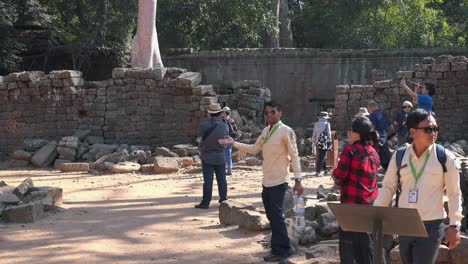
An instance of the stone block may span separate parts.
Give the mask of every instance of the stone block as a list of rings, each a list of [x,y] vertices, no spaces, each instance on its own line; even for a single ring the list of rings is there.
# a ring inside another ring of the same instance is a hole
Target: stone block
[[[108,162],[104,162],[104,166],[106,167],[108,171],[115,174],[124,173],[129,173],[136,172],[140,170],[141,165],[137,163],[126,161],[124,162],[120,162],[116,164],[115,164]]]
[[[218,98],[216,97],[202,97],[200,101],[200,104],[203,105],[207,105],[207,106],[211,104],[216,103],[218,102]]]
[[[348,99],[348,94],[336,94],[335,99],[335,101],[347,101]]]
[[[10,222],[18,222],[23,223],[32,222],[44,216],[44,206],[41,202],[37,201],[38,202],[32,202],[23,204],[16,206],[11,206],[2,211],[2,217],[5,221]]]
[[[112,78],[117,79],[124,79],[125,77],[125,71],[128,69],[126,68],[114,68],[112,72]]]
[[[44,139],[36,138],[33,138],[29,139],[25,139],[23,142],[24,149],[27,151],[34,152],[38,150],[42,147],[46,145],[49,141]]]
[[[84,85],[84,79],[82,78],[67,78],[69,79],[64,79],[62,80],[64,88],[65,87],[79,87]]]
[[[89,163],[65,163],[66,162],[58,164],[58,167],[61,172],[86,172],[90,171],[90,167]]]
[[[164,147],[157,147],[155,150],[154,154],[155,156],[170,157],[177,157],[179,156],[175,153]]]
[[[223,201],[219,206],[219,216],[220,224],[229,225],[239,225],[241,220],[242,215],[240,210],[250,210],[254,211],[255,207],[251,204],[249,204],[233,200],[229,200]]]
[[[82,73],[81,71],[69,70],[64,70],[62,71],[58,71],[58,77],[62,79],[78,78],[82,77]]]
[[[428,76],[426,77],[433,79],[442,79],[443,77],[443,72],[439,72],[431,71],[433,72],[428,72]],[[425,78],[423,77],[418,77],[421,78]]]
[[[154,172],[154,164],[143,164],[145,165],[141,165],[140,170],[141,173],[150,173]]]
[[[65,163],[72,163],[72,161],[70,160],[62,159],[58,158],[60,159],[56,159],[54,163],[54,167],[56,170],[60,170],[60,164]]]
[[[177,77],[176,82],[176,87],[185,88],[193,88],[200,84],[202,80],[202,76],[201,73],[195,72],[186,72]]]
[[[431,67],[431,71],[434,72],[441,72],[450,71],[450,63],[448,62],[443,62],[441,63],[433,63]]]
[[[431,70],[431,64],[417,64],[415,65],[414,66],[414,71],[417,72],[426,72]],[[418,78],[417,76],[416,78]]]
[[[59,141],[58,146],[63,147],[65,147],[73,149],[77,149],[78,147],[79,142],[79,138],[75,136],[66,136],[68,137],[64,137]]]
[[[202,96],[208,95],[212,96],[216,94],[214,91],[213,86],[214,85],[198,85],[192,89],[192,93],[195,95]]]
[[[50,165],[56,158],[58,154],[56,149],[57,147],[57,142],[55,141],[51,141],[48,143],[33,154],[31,161],[35,166],[40,167],[46,167]]]
[[[189,167],[193,165],[193,158],[189,157],[179,157],[181,158],[177,158],[177,161],[180,168],[184,168]]]
[[[35,80],[45,76],[44,72],[40,71],[33,71],[29,72],[23,72],[19,73],[18,78],[19,81],[27,82]]]
[[[454,249],[450,250],[450,262],[448,263],[455,264],[461,264],[466,263],[466,262],[468,258],[468,238],[464,237],[461,237],[461,240],[459,246]]]
[[[87,153],[83,155],[83,158],[90,161],[94,161],[108,154],[110,154],[114,152],[118,147],[118,145],[100,144],[95,144],[93,145],[92,145]]]
[[[24,168],[29,166],[30,164],[30,162],[25,160],[21,160],[13,159],[15,160],[11,160],[8,165],[9,168]]]
[[[339,244],[337,243],[326,243],[328,244],[322,243],[324,244],[320,243],[316,245],[311,247],[307,250],[305,254],[307,259],[320,258],[326,259],[329,260],[334,260],[338,259],[339,261]]]
[[[176,158],[164,157],[156,157],[154,163],[154,169],[155,173],[159,174],[174,173],[179,171],[179,166]]]
[[[451,71],[467,71],[468,69],[468,65],[467,67],[468,63],[466,62],[452,62],[451,65]]]
[[[16,150],[13,155],[14,159],[19,160],[30,161],[32,157],[32,154],[33,153],[22,150]]]
[[[252,158],[254,157],[246,159],[246,165],[249,166],[258,166],[262,165],[262,160],[261,160],[257,158]]]
[[[151,69],[142,69],[140,73],[140,77],[144,79],[148,79],[159,80],[157,81],[163,80],[164,77],[166,73],[166,68],[155,68]]]
[[[20,200],[14,193],[8,192],[0,191],[0,204],[13,204],[15,205],[19,203],[20,201]]]
[[[27,193],[29,188],[34,187],[32,179],[29,177],[28,177],[20,184],[14,189],[13,193],[21,199],[23,198],[26,193]]]
[[[265,215],[255,211],[242,209],[240,211],[240,220],[239,227],[242,228],[254,231],[261,231],[265,230],[270,229],[270,224],[267,219]]]
[[[385,81],[378,81],[374,83],[374,88],[377,89],[383,89],[390,88],[391,86],[391,81],[387,80],[383,80]]]
[[[140,79],[140,74],[142,70],[143,69],[133,68],[129,68],[124,71],[125,77],[125,81],[128,83],[132,82],[128,79]]]
[[[399,78],[412,79],[413,77],[413,72],[411,71],[399,71],[396,73],[396,77]]]
[[[87,136],[85,140],[86,143],[90,145],[99,144],[104,144],[104,138],[101,136]]]
[[[76,159],[76,149],[69,148],[67,147],[63,147],[59,146],[58,148],[57,146],[57,152],[59,153],[59,157],[60,159],[64,159],[72,161],[75,161]]]
[[[423,71],[419,71],[415,72],[415,78],[420,78],[422,79],[427,77],[427,72]]]
[[[337,85],[336,88],[336,94],[344,94],[348,92],[349,88],[349,86],[347,85]]]

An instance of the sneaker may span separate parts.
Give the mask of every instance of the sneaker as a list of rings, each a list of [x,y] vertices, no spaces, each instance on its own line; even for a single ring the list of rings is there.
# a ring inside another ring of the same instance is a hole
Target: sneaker
[[[270,262],[274,262],[281,261],[284,263],[286,263],[285,261],[290,257],[282,257],[278,255],[272,254],[268,254],[270,255],[264,256],[264,261]]]
[[[217,202],[222,203],[224,201],[229,200],[227,199],[221,199]]]
[[[232,172],[227,172],[226,175],[232,175]]]
[[[209,205],[200,203],[200,204],[194,206],[195,208],[202,209],[209,209]]]

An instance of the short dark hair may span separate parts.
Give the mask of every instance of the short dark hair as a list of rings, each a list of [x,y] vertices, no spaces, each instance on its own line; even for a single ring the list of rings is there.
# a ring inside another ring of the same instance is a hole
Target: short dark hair
[[[432,83],[427,83],[425,86],[425,87],[428,91],[428,93],[431,97],[432,96],[435,94],[435,85]]]
[[[273,107],[271,108],[276,108],[277,110],[281,112],[282,111],[281,104],[280,105],[277,101],[273,100],[269,100],[271,101],[265,102],[264,107],[264,108],[268,106]]]
[[[413,111],[408,114],[407,119],[406,125],[408,129],[411,128],[417,128],[420,122],[424,121],[425,120],[430,116],[433,116],[435,119],[435,113],[431,111],[428,111],[424,109],[420,108],[417,109]]]

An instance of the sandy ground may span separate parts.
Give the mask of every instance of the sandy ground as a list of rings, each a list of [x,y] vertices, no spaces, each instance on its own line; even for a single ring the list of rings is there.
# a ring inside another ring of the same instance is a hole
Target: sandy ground
[[[55,186],[64,189],[63,203],[59,211],[33,223],[21,224],[0,222],[0,263],[161,263],[264,263],[262,258],[268,251],[264,239],[270,232],[252,232],[240,229],[236,226],[224,226],[219,224],[217,185],[214,185],[213,200],[209,210],[194,209],[194,205],[199,202],[202,195],[202,180],[201,173],[190,173],[186,171],[177,174],[165,175],[124,174],[114,175],[63,173],[51,170],[0,170],[0,178],[14,187],[27,177],[32,177],[35,186]],[[228,176],[228,194],[230,198],[252,203],[261,208],[261,167],[253,167],[250,171],[236,169],[233,176]],[[308,178],[304,180],[305,194],[314,197],[316,188],[320,183],[330,188],[331,184],[328,176],[320,178]]]

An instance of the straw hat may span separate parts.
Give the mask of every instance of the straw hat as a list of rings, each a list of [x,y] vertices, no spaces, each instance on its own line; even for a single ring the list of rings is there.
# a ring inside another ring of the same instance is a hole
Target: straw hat
[[[219,103],[212,103],[214,104],[210,104],[207,110],[209,114],[215,114],[223,111],[223,109],[221,107]]]

